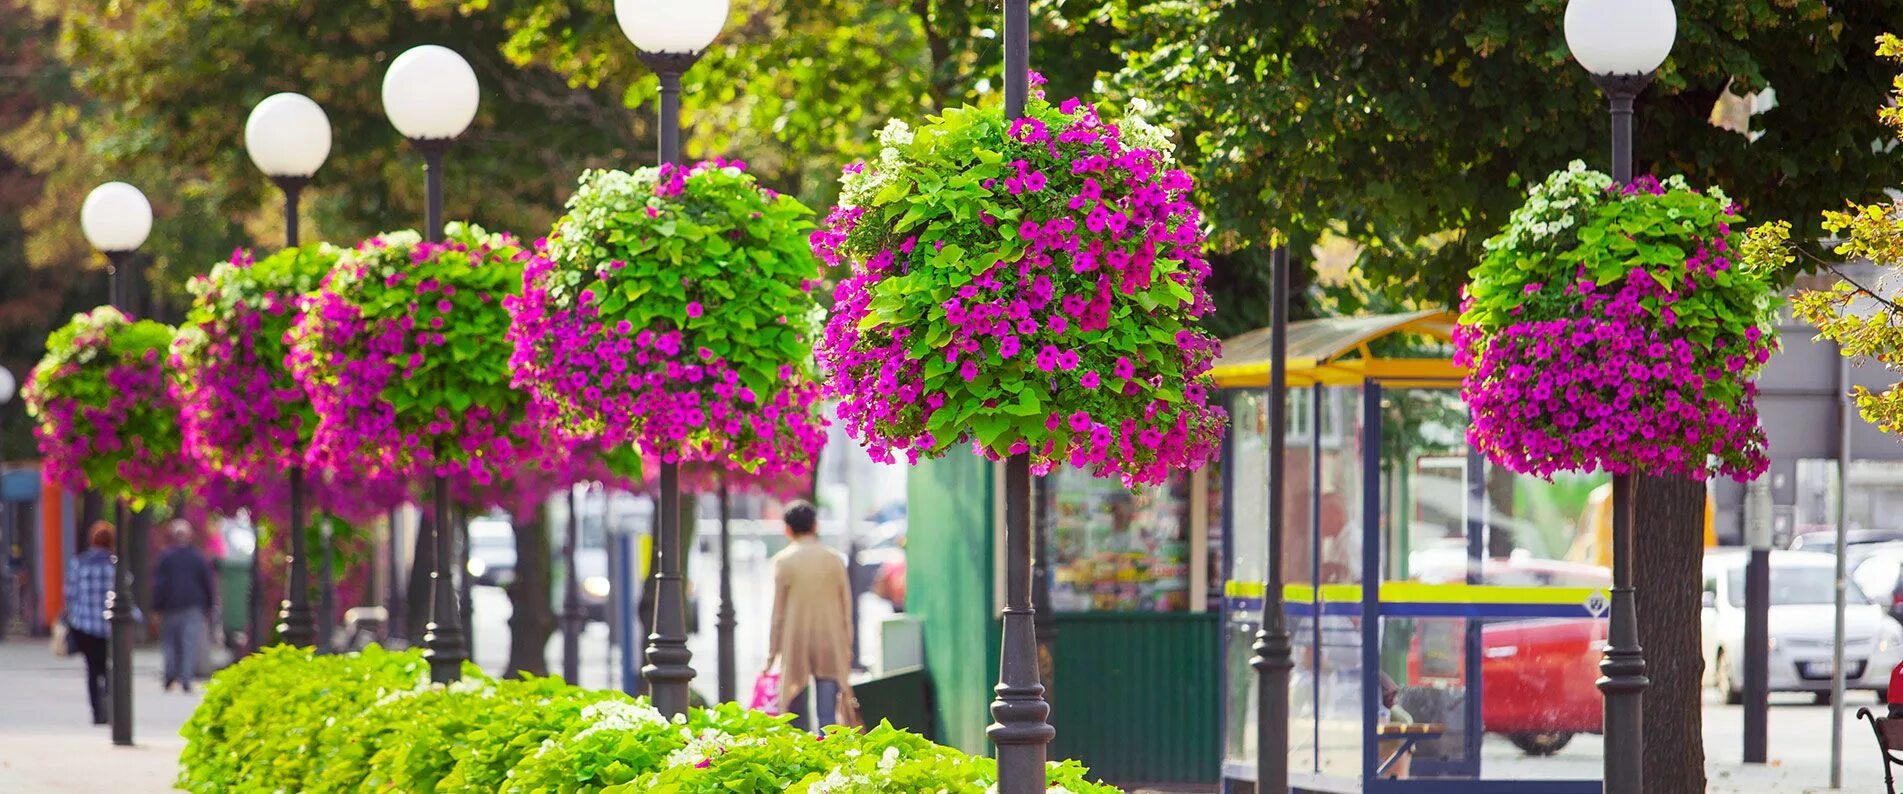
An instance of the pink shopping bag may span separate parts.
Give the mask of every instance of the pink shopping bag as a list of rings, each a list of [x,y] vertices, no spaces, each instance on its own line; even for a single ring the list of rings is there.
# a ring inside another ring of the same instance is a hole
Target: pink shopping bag
[[[762,672],[756,679],[749,708],[771,715],[780,715],[782,711],[779,700],[780,674],[776,671]]]

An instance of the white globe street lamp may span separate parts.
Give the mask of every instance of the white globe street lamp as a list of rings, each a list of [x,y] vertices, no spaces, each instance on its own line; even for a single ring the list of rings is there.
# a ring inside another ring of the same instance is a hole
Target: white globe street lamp
[[[268,177],[310,177],[325,162],[332,143],[332,131],[327,116],[319,105],[302,94],[287,92],[271,95],[258,103],[251,111],[245,127],[245,148],[253,161]]]
[[[660,83],[658,161],[662,164],[681,164],[679,108],[681,78],[719,34],[729,9],[728,0],[615,0],[616,18],[623,32],[638,49],[641,59],[657,74]],[[654,706],[665,715],[685,714],[689,704],[689,684],[695,675],[687,645],[679,502],[678,464],[662,462],[659,474],[660,525],[656,575],[656,615],[645,656],[649,663],[641,671],[650,684]],[[722,700],[732,697],[732,618],[725,596],[730,589],[730,570],[722,566],[724,630],[720,631],[720,660],[725,664],[719,689]]]
[[[1678,25],[1672,0],[1569,0],[1564,19],[1565,35],[1573,57],[1591,73],[1592,80],[1609,98],[1612,135],[1612,176],[1621,186],[1632,181],[1632,122],[1634,102],[1672,49]],[[1646,663],[1639,641],[1632,570],[1635,478],[1630,474],[1613,475],[1613,511],[1611,616],[1598,685],[1604,697],[1604,789],[1607,794],[1639,794],[1644,791],[1643,772],[1644,747],[1642,701],[1647,686]]]
[[[476,75],[468,62],[453,50],[439,45],[422,45],[407,50],[391,62],[382,85],[382,103],[388,117],[401,134],[412,140],[453,139],[468,128],[478,109],[480,90]]]
[[[134,251],[142,245],[150,233],[153,217],[150,203],[139,189],[127,183],[115,181],[102,184],[89,193],[82,206],[81,213],[82,230],[91,245],[97,250],[108,253]]]
[[[1663,62],[1673,46],[1677,25],[1675,9],[1671,0],[1572,0],[1567,7],[1564,19],[1565,36],[1573,58],[1594,75],[1639,75],[1653,73]]]
[[[133,254],[146,240],[151,230],[153,218],[150,203],[139,189],[127,183],[115,181],[102,184],[89,193],[81,208],[81,224],[83,233],[94,248],[108,256],[110,277],[109,302],[115,307],[129,312],[130,308]]]
[[[1631,181],[1631,123],[1633,100],[1644,90],[1673,47],[1677,28],[1676,12],[1672,0],[1570,0],[1565,12],[1564,27],[1569,51],[1610,99],[1613,134],[1613,177],[1622,184]]]
[[[328,156],[331,143],[331,129],[327,116],[314,101],[298,93],[280,93],[269,96],[252,109],[245,128],[245,146],[253,161],[280,189],[284,196],[285,247],[297,247],[299,240],[298,204],[301,191]],[[314,646],[319,638],[315,615],[309,603],[309,564],[303,511],[304,475],[302,466],[294,465],[288,470],[290,504],[288,578],[287,596],[280,606],[278,630],[284,642],[294,647]],[[251,576],[258,576],[259,566],[253,566]],[[260,636],[253,625],[250,637]]]
[[[382,85],[382,105],[392,123],[424,157],[426,166],[426,215],[424,235],[429,242],[441,242],[444,236],[442,162],[447,148],[472,122],[479,106],[480,87],[471,65],[453,50],[437,45],[423,45],[407,50],[391,62]],[[462,663],[469,657],[468,644],[453,583],[458,572],[453,562],[456,545],[450,518],[448,482],[439,474],[433,482],[434,570],[431,575],[429,620],[423,642],[433,681],[446,684],[460,679]]]
[[[728,0],[616,0],[615,7],[617,21],[624,34],[643,53],[695,54],[703,50],[712,43],[722,29],[729,10]]]

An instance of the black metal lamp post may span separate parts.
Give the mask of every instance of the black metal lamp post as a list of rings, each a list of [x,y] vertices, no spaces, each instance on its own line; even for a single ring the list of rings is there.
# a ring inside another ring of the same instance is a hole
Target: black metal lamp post
[[[563,679],[570,684],[580,685],[580,639],[585,618],[582,612],[580,580],[576,568],[576,555],[578,539],[578,502],[575,484],[567,488],[567,518],[562,553],[564,579],[562,612],[560,617],[563,635]]]
[[[658,160],[661,164],[681,164],[679,107],[681,79],[720,32],[728,12],[728,0],[617,0],[615,7],[618,25],[639,51],[639,57],[659,77]],[[642,673],[650,687],[654,706],[667,716],[685,713],[689,703],[689,684],[695,675],[686,643],[686,618],[679,510],[679,463],[663,461],[659,473],[659,531],[653,620]]]
[[[1006,601],[1002,614],[1000,676],[990,708],[993,721],[985,731],[997,749],[1000,794],[1031,794],[1045,791],[1047,749],[1056,732],[1048,722],[1050,711],[1039,675],[1033,589],[1032,483],[1029,456],[1021,453],[1006,458],[1004,476]],[[1028,96],[1029,62],[1029,0],[1004,0],[1004,110],[1008,120],[1023,117]]]
[[[1676,33],[1676,12],[1671,0],[1569,0],[1563,26],[1570,51],[1609,99],[1612,137],[1612,177],[1620,186],[1632,181],[1632,119],[1634,102],[1669,53]],[[1613,488],[1611,625],[1597,685],[1603,694],[1605,739],[1604,782],[1606,794],[1640,794],[1643,790],[1643,691],[1650,685],[1638,635],[1635,590],[1632,579],[1634,474],[1614,474]]]
[[[151,206],[141,191],[125,182],[108,182],[94,189],[83,203],[81,215],[82,229],[91,245],[106,255],[110,263],[109,297],[113,306],[128,314],[136,284],[136,250],[148,237],[152,223]],[[133,586],[132,551],[144,538],[135,538],[126,501],[119,499],[115,507],[114,583],[106,603],[110,628],[110,719],[113,744],[129,747],[133,742],[132,705],[132,649],[137,639],[138,623]]]
[[[246,149],[255,164],[279,187],[284,196],[285,246],[290,249],[298,245],[298,206],[302,189],[328,156],[332,132],[326,115],[315,102],[298,93],[278,93],[264,99],[250,112],[245,131]],[[282,641],[296,647],[313,646],[316,638],[310,595],[308,550],[304,527],[305,472],[301,465],[292,465],[286,473],[289,479],[289,570],[286,597],[280,607],[278,630]],[[253,577],[259,567],[254,559]]]
[[[1257,793],[1262,794],[1286,794],[1289,790],[1288,735],[1290,673],[1293,667],[1292,644],[1283,597],[1284,507],[1287,385],[1286,364],[1290,276],[1287,246],[1279,244],[1271,254],[1272,273],[1271,336],[1272,351],[1269,405],[1269,457],[1267,469],[1267,571],[1262,603],[1261,626],[1256,635],[1251,663],[1257,674]]]
[[[451,144],[473,121],[479,102],[479,85],[472,67],[454,51],[438,45],[423,45],[409,49],[392,61],[382,85],[382,102],[387,116],[402,135],[421,153],[425,161],[426,189],[425,239],[433,243],[444,240],[442,158]],[[452,534],[447,478],[439,474],[433,479],[432,504],[435,530],[430,588],[431,602],[423,643],[433,682],[446,683],[458,680],[469,651],[458,610],[455,538]]]

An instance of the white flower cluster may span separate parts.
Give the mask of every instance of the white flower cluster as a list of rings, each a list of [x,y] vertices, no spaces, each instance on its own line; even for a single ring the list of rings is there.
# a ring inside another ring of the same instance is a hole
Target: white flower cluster
[[[682,734],[687,741],[685,745],[668,756],[666,762],[667,766],[698,765],[737,747],[761,744],[762,740],[756,737],[735,736],[713,728],[706,728],[698,735],[694,735],[691,730],[683,727]]]
[[[1167,155],[1174,151],[1173,130],[1153,124],[1147,119],[1154,109],[1152,102],[1140,97],[1134,97],[1127,103],[1124,116],[1118,125],[1123,143],[1130,147],[1148,149]]]
[[[647,703],[632,703],[621,701],[602,701],[586,705],[581,712],[581,719],[593,724],[576,735],[577,740],[597,732],[606,731],[632,731],[669,724],[667,718]]]
[[[1555,235],[1578,224],[1582,217],[1612,185],[1612,178],[1604,173],[1588,170],[1582,161],[1574,160],[1565,169],[1554,173],[1544,181],[1530,188],[1528,201],[1511,215],[1507,229],[1498,237],[1489,240],[1483,245],[1487,250],[1510,249]]]
[[[889,120],[877,135],[881,148],[878,160],[864,164],[858,171],[842,174],[839,206],[850,208],[868,205],[890,179],[890,174],[898,172],[904,157],[902,148],[911,144],[915,139],[915,134],[908,124],[896,118]]]
[[[881,777],[877,778],[864,774],[847,774],[844,769],[834,768],[826,777],[815,783],[807,790],[813,794],[862,794],[887,791],[885,783],[901,760],[901,752],[897,746],[885,748],[877,764],[877,770]],[[849,758],[858,756],[860,752],[855,749],[847,752]]]

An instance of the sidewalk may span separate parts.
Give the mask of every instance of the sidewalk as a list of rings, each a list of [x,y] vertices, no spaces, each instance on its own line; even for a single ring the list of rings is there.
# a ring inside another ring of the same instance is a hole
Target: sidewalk
[[[134,666],[134,747],[114,747],[108,726],[92,726],[83,683],[83,664],[78,657],[53,657],[46,640],[11,636],[0,645],[0,790],[12,794],[58,794],[109,791],[125,794],[143,794],[171,791],[183,742],[177,733],[198,703],[198,694],[164,693],[160,687],[160,657],[156,648],[136,652]]]

